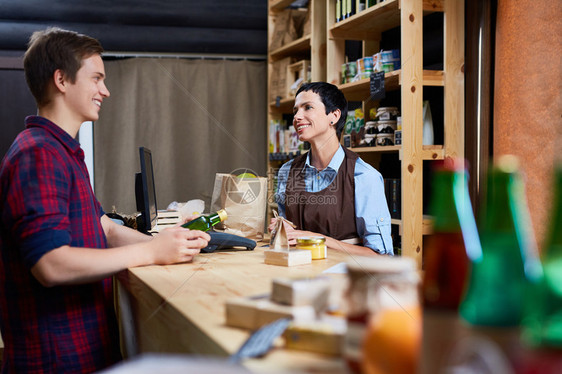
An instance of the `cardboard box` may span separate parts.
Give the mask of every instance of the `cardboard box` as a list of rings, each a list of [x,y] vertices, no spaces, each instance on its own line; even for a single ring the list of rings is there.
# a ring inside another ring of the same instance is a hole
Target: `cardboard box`
[[[299,87],[304,83],[308,81],[308,74],[310,66],[310,60],[302,60],[297,62],[290,64],[287,69],[286,88],[286,97],[294,97]],[[300,80],[299,84],[295,86],[295,83]]]
[[[282,99],[286,97],[287,93],[287,70],[292,61],[291,57],[287,57],[282,59],[275,61],[271,63],[270,84],[269,90],[270,92],[270,101],[275,101],[278,96]]]
[[[321,313],[327,309],[329,305],[330,291],[332,283],[330,277],[316,277],[312,278],[277,278],[272,280],[272,289],[271,300],[278,303],[295,306],[309,305],[314,307],[317,312]]]
[[[286,348],[313,352],[330,355],[341,356],[343,352],[343,347],[347,324],[344,318],[331,317],[331,318],[306,323],[292,322],[283,334]]]
[[[239,298],[227,301],[226,306],[226,324],[229,326],[251,329],[253,330],[281,318],[289,317],[298,322],[306,322],[313,321],[316,317],[316,312],[312,306],[291,306],[278,304],[270,300],[270,295],[261,295],[256,297],[244,298]]]

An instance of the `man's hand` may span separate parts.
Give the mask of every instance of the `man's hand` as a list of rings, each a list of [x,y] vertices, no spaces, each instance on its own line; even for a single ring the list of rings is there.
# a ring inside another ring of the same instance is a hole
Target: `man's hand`
[[[154,264],[160,265],[192,261],[193,257],[199,253],[201,249],[207,246],[211,236],[204,232],[196,230],[190,230],[179,227],[174,227],[162,230],[159,234],[155,236],[151,243],[154,257]]]

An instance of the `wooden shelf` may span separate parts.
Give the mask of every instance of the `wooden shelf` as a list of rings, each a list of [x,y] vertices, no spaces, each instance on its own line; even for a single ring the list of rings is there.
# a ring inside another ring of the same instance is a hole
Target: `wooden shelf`
[[[422,145],[422,151],[421,155],[422,160],[440,160],[444,159],[444,147],[441,145]],[[400,159],[402,159],[401,150],[402,152],[402,145],[394,145],[392,146],[385,146],[363,147],[354,147],[349,149],[352,151],[358,153],[367,153],[374,152],[383,153],[400,152]]]
[[[293,0],[272,0],[270,1],[269,2],[269,9],[273,11],[281,11],[283,10],[289,6],[295,1]]]
[[[423,217],[422,224],[422,235],[428,235],[432,234],[432,232],[433,218],[429,216],[424,215]],[[402,220],[400,219],[393,219],[395,218],[391,219],[391,224],[398,225],[399,227],[399,235],[402,235],[403,230],[402,229]]]
[[[276,102],[270,102],[269,106],[270,108],[270,112],[279,114],[280,113],[292,113],[294,104],[294,98],[285,98],[280,100],[279,104],[278,106]]]
[[[331,39],[362,40],[370,40],[377,39],[381,32],[400,26],[401,18],[399,4],[400,6],[400,0],[387,0],[356,14],[348,19],[336,23],[329,29],[328,36]],[[439,11],[443,11],[443,0],[424,0],[423,5],[423,11],[424,15]]]
[[[394,145],[392,146],[385,146],[363,147],[356,147],[348,148],[352,151],[356,153],[380,152],[398,152],[402,149],[402,145]]]
[[[369,99],[370,93],[370,78],[366,78],[358,81],[344,84],[338,86],[349,101],[363,101]],[[423,70],[423,86],[444,86],[444,75],[443,71],[427,70]],[[394,91],[400,89],[401,81],[401,70],[396,70],[385,74],[385,91]]]
[[[307,150],[303,151],[284,152],[268,153],[270,163],[271,162],[285,162],[298,156],[303,153],[307,153]]]
[[[270,56],[271,60],[277,60],[287,56],[294,55],[300,53],[310,53],[311,41],[311,37],[309,34],[298,39],[275,50],[270,52]]]

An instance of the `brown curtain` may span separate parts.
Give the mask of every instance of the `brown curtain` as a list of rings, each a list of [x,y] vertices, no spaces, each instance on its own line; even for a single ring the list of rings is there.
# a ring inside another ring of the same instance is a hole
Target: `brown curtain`
[[[130,214],[136,211],[134,191],[134,174],[140,171],[138,149],[140,145],[152,150],[158,208],[165,209],[171,201],[184,202],[191,199],[203,199],[209,207],[216,172],[228,173],[240,168],[249,168],[261,175],[266,175],[266,63],[261,61],[155,58],[132,58],[105,62],[106,83],[112,95],[103,102],[100,118],[94,125],[94,165],[96,195],[107,213],[115,206],[118,213]]]

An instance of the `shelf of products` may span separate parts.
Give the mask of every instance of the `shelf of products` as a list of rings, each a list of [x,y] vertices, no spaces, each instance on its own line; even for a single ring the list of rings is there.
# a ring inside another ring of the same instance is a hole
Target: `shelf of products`
[[[337,85],[349,101],[363,101],[368,99],[370,94],[369,90],[370,84],[370,78],[366,78],[353,82]],[[423,70],[423,86],[444,86],[444,76],[443,71]],[[385,91],[394,91],[399,89],[402,83],[401,76],[401,70],[397,70],[385,73]]]
[[[400,57],[402,64],[385,73],[384,80],[385,91],[399,92],[402,138],[400,145],[356,147],[350,148],[376,167],[386,153],[397,153],[400,164],[401,219],[392,218],[392,224],[398,226],[401,238],[402,255],[413,257],[421,268],[423,252],[423,236],[431,232],[431,219],[423,215],[423,162],[451,157],[464,157],[464,2],[455,0],[387,0],[371,6],[336,23],[336,0],[310,0],[309,7],[311,26],[309,34],[269,51],[270,75],[272,63],[287,59],[287,66],[304,59],[310,60],[312,81],[326,81],[337,85],[351,102],[361,102],[366,121],[370,109],[379,105],[370,98],[370,79],[366,78],[342,84],[341,77],[342,66],[346,62],[346,41],[361,41],[363,56],[371,56],[380,52],[382,33],[399,27],[400,37]],[[424,87],[443,87],[443,143],[435,145],[422,145]],[[441,70],[423,69],[423,17],[436,12],[442,13],[444,19],[443,66]],[[292,113],[294,98],[289,94],[270,98],[268,106],[268,121],[282,121],[283,115]],[[275,17],[293,2],[284,0],[269,1],[270,29],[275,26]],[[275,153],[267,156],[270,175],[286,160],[292,158],[291,153]]]
[[[368,40],[373,38],[373,35],[378,35],[382,32],[400,26],[401,24],[400,0],[386,0],[370,7],[346,19],[336,23],[329,29],[329,38],[334,39],[357,40]],[[424,16],[437,11],[443,11],[443,6],[444,0],[424,0],[422,4]]]
[[[368,160],[374,160],[375,164],[381,160],[380,154],[396,152],[400,161],[401,219],[392,218],[393,225],[398,225],[401,241],[402,255],[415,258],[421,268],[423,253],[423,236],[431,232],[431,219],[423,215],[423,162],[451,157],[462,157],[464,153],[464,44],[464,3],[453,0],[385,0],[336,23],[336,0],[327,0],[328,21],[327,42],[327,81],[339,86],[349,101],[361,101],[366,123],[369,109],[379,105],[370,98],[370,78],[341,84],[342,65],[346,63],[346,41],[362,41],[363,56],[373,56],[380,51],[382,33],[399,27],[400,37],[400,69],[385,73],[384,81],[385,91],[400,91],[400,110],[402,129],[400,145],[350,148]],[[423,145],[423,88],[431,86],[444,87],[443,108],[443,144],[433,145]],[[443,70],[423,70],[423,17],[435,12],[442,12],[444,19]]]

